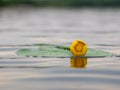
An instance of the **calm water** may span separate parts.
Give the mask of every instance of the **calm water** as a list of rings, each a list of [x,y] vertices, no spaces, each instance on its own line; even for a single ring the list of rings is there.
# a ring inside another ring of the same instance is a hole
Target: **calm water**
[[[13,8],[1,8],[0,11],[0,90],[118,90],[120,87],[120,57],[93,58],[89,58],[84,60],[79,60],[78,63],[80,65],[75,65],[76,60],[72,60],[68,58],[53,58],[31,57],[17,56],[15,53],[18,49],[26,47],[29,48],[33,48],[30,44],[37,43],[50,43],[64,45],[70,45],[73,40],[78,39],[83,39],[88,43],[88,47],[95,48],[108,51],[120,55],[120,10],[119,8],[95,9],[91,8],[73,9],[55,9],[45,8],[15,7]]]

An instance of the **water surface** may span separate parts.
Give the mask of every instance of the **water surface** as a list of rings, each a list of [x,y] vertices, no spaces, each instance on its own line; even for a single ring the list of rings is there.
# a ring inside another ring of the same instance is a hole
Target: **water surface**
[[[86,60],[78,61],[78,65],[75,65],[76,60],[72,60],[69,58],[52,58],[32,57],[17,56],[15,52],[19,49],[22,48],[35,48],[31,45],[34,43],[48,43],[64,45],[70,45],[73,40],[80,39],[84,40],[88,43],[88,47],[93,48],[104,50],[120,55],[120,44],[119,40],[120,36],[120,8],[91,8],[71,9],[67,9],[43,8],[21,7],[9,7],[7,8],[1,8],[0,11],[0,82],[0,89],[3,90],[118,90],[120,87],[120,57],[93,58],[87,58]]]

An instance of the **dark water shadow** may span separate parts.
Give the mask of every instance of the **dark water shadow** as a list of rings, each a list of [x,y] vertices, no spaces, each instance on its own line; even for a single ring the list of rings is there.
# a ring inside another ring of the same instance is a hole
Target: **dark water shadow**
[[[94,45],[101,46],[107,46],[105,47],[110,46],[120,46],[120,45],[112,44],[96,44]]]

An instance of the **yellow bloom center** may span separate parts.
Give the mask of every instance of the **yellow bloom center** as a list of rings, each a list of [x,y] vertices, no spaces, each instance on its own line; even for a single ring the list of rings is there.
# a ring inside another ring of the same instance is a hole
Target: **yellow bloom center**
[[[80,52],[82,50],[82,46],[77,44],[75,47],[74,47],[77,52]]]

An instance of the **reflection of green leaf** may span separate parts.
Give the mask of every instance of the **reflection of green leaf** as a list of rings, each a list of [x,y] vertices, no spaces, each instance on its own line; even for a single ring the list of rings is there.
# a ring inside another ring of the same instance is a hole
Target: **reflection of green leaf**
[[[73,57],[73,56],[70,51],[69,47],[65,46],[54,45],[50,44],[35,44],[32,46],[36,46],[39,48],[35,49],[21,49],[17,51],[18,56],[19,55],[30,56],[34,56],[49,57]],[[104,56],[112,56],[112,54],[111,53],[99,50],[88,48],[88,51],[86,55],[87,57],[91,56],[89,57]]]

